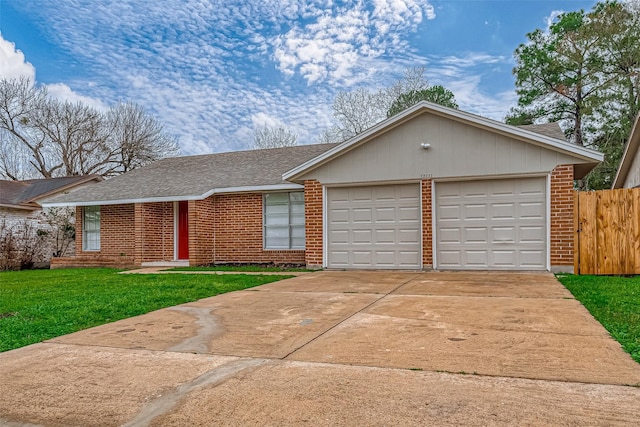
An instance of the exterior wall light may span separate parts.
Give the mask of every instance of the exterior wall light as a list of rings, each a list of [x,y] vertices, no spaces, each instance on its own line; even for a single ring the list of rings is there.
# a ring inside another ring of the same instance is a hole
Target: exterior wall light
[[[426,150],[427,149],[428,149],[432,146],[428,143],[424,142],[420,144],[421,147]]]

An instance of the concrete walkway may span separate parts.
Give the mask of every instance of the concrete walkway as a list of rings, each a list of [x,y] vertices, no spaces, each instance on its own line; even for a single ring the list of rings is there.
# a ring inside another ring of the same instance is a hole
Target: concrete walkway
[[[0,425],[86,426],[281,425],[371,426],[470,425],[637,425],[640,409],[640,375],[640,364],[636,364],[551,274],[460,273],[317,272],[243,291],[230,293],[146,314],[0,354]]]

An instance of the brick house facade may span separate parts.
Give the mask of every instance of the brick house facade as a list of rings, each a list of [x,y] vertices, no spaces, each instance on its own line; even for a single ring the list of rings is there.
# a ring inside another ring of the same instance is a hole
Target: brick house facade
[[[76,234],[76,257],[56,259],[52,267],[79,265],[113,265],[128,267],[179,260],[178,247],[181,241],[188,245],[188,259],[180,260],[191,265],[246,263],[300,264],[312,268],[344,268],[453,269],[445,258],[456,251],[447,234],[458,228],[461,241],[484,232],[487,249],[470,240],[469,247],[476,248],[460,262],[459,269],[527,269],[571,271],[573,260],[573,180],[582,176],[602,158],[600,154],[565,142],[551,127],[522,130],[428,103],[421,103],[345,143],[304,146],[167,159],[102,184],[86,194],[57,203],[76,203],[79,231],[82,226],[84,206],[100,205],[99,230],[99,249],[85,250],[82,231]],[[477,182],[489,189],[485,195],[471,194],[472,205],[459,195],[460,202],[447,208],[464,216],[454,217],[455,228],[442,222],[448,189],[458,186],[463,190],[477,187]],[[489,215],[480,226],[468,227],[462,210],[481,206]],[[181,209],[187,209],[188,225],[182,232],[177,220]],[[455,146],[467,147],[470,134],[476,146],[467,154]],[[177,185],[165,180],[166,187],[157,184],[167,176],[178,176]],[[479,265],[472,257],[484,252],[488,262]],[[190,191],[187,181],[201,186]],[[515,195],[505,198],[505,187]],[[506,218],[500,209],[510,209]],[[494,227],[501,236],[492,237]]]

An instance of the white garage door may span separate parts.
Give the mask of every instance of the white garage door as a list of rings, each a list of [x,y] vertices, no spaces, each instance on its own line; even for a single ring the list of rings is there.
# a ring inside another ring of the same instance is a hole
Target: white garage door
[[[332,268],[385,269],[417,269],[421,267],[420,197],[418,184],[331,188],[327,190],[328,208],[327,229],[327,267]]]
[[[528,178],[437,183],[435,188],[436,196],[436,257],[437,269],[492,269],[515,270],[546,270],[547,249],[546,240],[546,179],[542,177]]]

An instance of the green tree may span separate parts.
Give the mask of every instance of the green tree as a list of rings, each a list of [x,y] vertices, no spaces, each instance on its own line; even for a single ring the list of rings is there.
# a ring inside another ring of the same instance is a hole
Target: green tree
[[[440,85],[435,85],[421,90],[412,90],[408,92],[400,94],[395,100],[387,112],[387,117],[390,117],[399,113],[423,100],[428,101],[448,107],[457,109],[458,105],[455,100],[454,93]]]
[[[515,50],[516,66],[513,71],[516,78],[516,91],[519,97],[518,107],[533,117],[550,121],[566,120],[568,131],[576,144],[583,145],[583,120],[585,115],[591,114],[593,106],[598,100],[598,91],[604,84],[600,71],[602,67],[602,60],[598,51],[598,38],[585,27],[586,17],[584,10],[560,14],[557,21],[551,25],[548,32],[538,29],[526,35],[530,42],[521,45]]]
[[[597,3],[588,14],[582,10],[563,14],[545,31],[539,29],[527,34],[528,42],[519,46],[515,51],[516,65],[513,71],[516,78],[516,91],[518,95],[518,106],[507,113],[506,122],[514,125],[550,121],[560,121],[573,142],[598,149],[605,154],[605,161],[590,173],[584,182],[588,189],[608,188],[615,173],[624,146],[640,107],[640,2],[628,2],[606,1]]]

